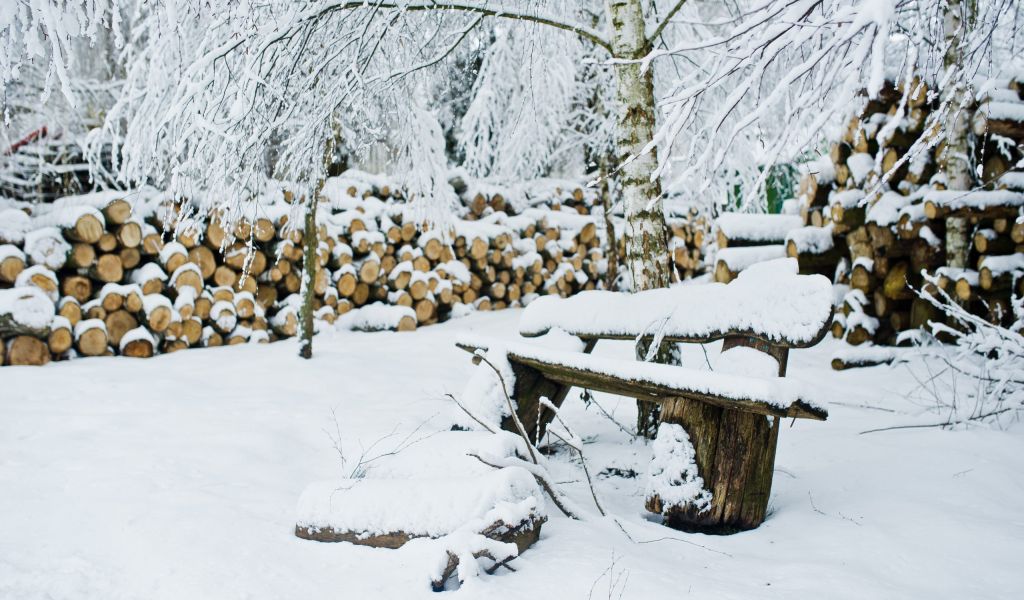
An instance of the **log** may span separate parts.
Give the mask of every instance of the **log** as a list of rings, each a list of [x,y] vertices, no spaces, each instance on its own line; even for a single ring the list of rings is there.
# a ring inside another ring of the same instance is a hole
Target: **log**
[[[78,275],[69,275],[64,277],[61,282],[61,291],[62,295],[71,297],[75,299],[80,303],[84,303],[91,298],[93,289],[92,282],[89,278]]]
[[[104,233],[104,223],[94,214],[88,213],[84,213],[76,219],[71,226],[63,228],[64,235],[66,239],[76,242],[91,244],[98,242]]]
[[[74,340],[72,325],[69,320],[62,318],[55,318],[54,322],[51,326],[46,344],[54,355],[60,355],[65,353],[73,346]]]
[[[907,278],[910,273],[910,265],[906,262],[901,262],[892,266],[889,270],[883,282],[883,291],[886,297],[895,300],[901,300],[913,298],[913,293],[908,286],[908,280]]]
[[[190,249],[187,254],[188,262],[195,264],[199,267],[201,276],[204,280],[208,280],[214,276],[214,272],[218,267],[217,262],[212,250],[206,246],[202,245]]]
[[[21,335],[10,340],[7,345],[5,361],[7,365],[16,366],[39,366],[47,364],[51,357],[50,351],[46,343],[36,337]]]
[[[104,321],[107,332],[107,339],[113,346],[117,347],[120,345],[121,339],[126,333],[138,327],[138,323],[134,316],[126,310],[115,310],[107,315]]]
[[[119,345],[120,355],[133,358],[150,358],[155,354],[154,340],[147,330],[141,327],[127,332]]]
[[[116,235],[119,245],[125,248],[136,248],[141,244],[143,236],[141,224],[134,222],[129,222],[122,224],[117,230]]]
[[[0,259],[0,282],[8,284],[13,284],[16,280],[18,276],[26,267],[24,257],[19,251],[16,253],[7,254],[4,258]]]
[[[93,278],[106,283],[118,283],[123,279],[124,273],[122,261],[117,254],[103,254],[97,259],[96,263],[90,270],[90,274]]]
[[[76,268],[82,268],[87,269],[93,265],[97,259],[95,248],[93,245],[84,243],[75,243],[71,245],[71,250],[68,255],[67,265]]]
[[[78,323],[75,328],[75,347],[79,354],[86,356],[100,356],[106,353],[107,349],[107,336],[103,321],[96,319],[88,319]]]

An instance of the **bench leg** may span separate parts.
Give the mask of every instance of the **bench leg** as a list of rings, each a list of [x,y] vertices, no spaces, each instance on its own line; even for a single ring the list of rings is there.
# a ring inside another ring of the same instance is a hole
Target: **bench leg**
[[[546,397],[555,407],[560,407],[565,399],[571,387],[548,379],[540,372],[525,365],[510,361],[516,379],[512,398],[516,400],[517,412],[531,442],[536,444],[538,437],[542,438],[548,424],[554,419],[554,411],[546,407],[541,408],[540,397]],[[511,416],[502,420],[502,430],[518,433]]]
[[[539,438],[543,438],[547,425],[554,419],[555,413],[549,408],[540,408],[540,397],[546,397],[556,407],[560,408],[572,387],[546,378],[540,371],[510,359],[510,363],[516,379],[511,398],[516,399],[517,412],[531,442],[535,444]],[[502,420],[502,429],[518,434],[513,420],[508,417]],[[596,345],[596,340],[587,340],[582,353],[590,354]]]
[[[756,528],[764,521],[770,494],[780,419],[755,414],[724,409],[696,401],[674,400],[663,407],[663,421],[682,425],[687,432],[694,447],[699,474],[713,497],[711,505],[704,513],[691,506],[673,507],[663,511],[667,526],[687,531],[724,534]],[[648,500],[648,511],[659,504]]]

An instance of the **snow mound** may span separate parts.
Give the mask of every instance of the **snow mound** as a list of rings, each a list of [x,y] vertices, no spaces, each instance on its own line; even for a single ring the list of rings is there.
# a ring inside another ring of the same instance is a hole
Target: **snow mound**
[[[42,329],[48,327],[53,320],[55,313],[54,304],[44,291],[34,286],[26,286],[0,290],[0,315],[9,315],[12,320],[21,325],[35,329]]]
[[[297,526],[313,530],[328,529],[357,532],[367,536],[401,532],[415,536],[438,537],[457,531],[467,523],[478,520],[497,509],[510,519],[531,513],[543,516],[544,503],[542,493],[533,476],[527,470],[517,467],[508,467],[473,477],[417,479],[349,479],[313,483],[302,493],[297,506]]]

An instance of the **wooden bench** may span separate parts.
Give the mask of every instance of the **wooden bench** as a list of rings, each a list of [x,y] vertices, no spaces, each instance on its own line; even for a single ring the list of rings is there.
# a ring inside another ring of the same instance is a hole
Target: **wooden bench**
[[[647,509],[664,514],[668,525],[684,530],[725,533],[755,528],[765,519],[781,417],[826,420],[827,412],[806,398],[800,384],[784,379],[790,349],[814,346],[827,334],[832,315],[832,288],[828,279],[819,275],[798,275],[795,259],[782,259],[750,267],[730,284],[689,285],[630,294],[599,291],[584,292],[569,298],[542,297],[530,304],[519,321],[523,337],[541,337],[556,327],[580,339],[582,352],[559,350],[526,341],[508,343],[462,338],[458,346],[470,352],[499,346],[505,351],[515,376],[513,395],[517,402],[517,413],[529,433],[542,432],[555,414],[539,402],[542,396],[559,407],[573,386],[660,403],[663,421],[683,425],[695,449],[697,469],[713,499],[705,511],[693,506],[663,507],[658,497],[648,498]],[[719,371],[590,356],[598,340],[639,340],[658,336],[670,342],[703,344],[723,339]],[[510,416],[502,426],[514,431]]]

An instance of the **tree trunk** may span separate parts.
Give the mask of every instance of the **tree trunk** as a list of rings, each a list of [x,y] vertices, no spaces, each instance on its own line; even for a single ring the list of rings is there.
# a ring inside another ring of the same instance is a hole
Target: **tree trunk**
[[[300,313],[300,357],[307,359],[312,358],[312,340],[314,332],[314,308],[315,288],[314,284],[318,262],[317,250],[319,241],[316,223],[316,212],[319,193],[323,186],[323,179],[317,185],[315,194],[306,199],[306,203],[303,236],[303,267],[301,293],[302,303]]]
[[[601,157],[600,178],[601,183],[600,194],[601,202],[604,213],[607,243],[607,251],[606,255],[607,265],[604,282],[606,290],[615,290],[618,274],[619,250],[612,213],[613,204],[611,197],[608,163],[608,157]]]
[[[970,110],[968,92],[962,85],[950,85],[942,92],[948,103],[949,111],[944,125],[946,142],[940,161],[947,178],[947,188],[951,190],[970,190],[973,183],[969,157]],[[973,25],[976,9],[975,0],[947,0],[944,17],[944,36],[947,47],[944,62],[946,69],[955,68],[963,59],[961,45],[967,37],[966,32]],[[946,219],[946,231],[945,235],[947,267],[968,268],[970,243],[968,218],[960,216],[951,216]]]
[[[624,238],[625,244],[625,263],[631,273],[633,290],[638,291],[668,286],[671,272],[666,229],[659,180],[653,176],[657,166],[657,150],[641,153],[646,144],[655,137],[655,102],[652,71],[642,71],[640,63],[616,64],[615,72],[619,113],[617,125],[617,149],[620,168],[619,181],[622,191],[626,222]],[[645,38],[645,24],[640,0],[609,0],[609,17],[615,58],[638,61],[649,52],[650,48]]]
[[[653,176],[657,166],[657,150],[643,153],[644,146],[654,138],[656,119],[652,70],[643,71],[639,62],[617,64],[615,69],[618,105],[617,140],[618,163],[620,167],[618,180],[621,187],[626,221],[624,234],[625,264],[630,276],[633,292],[669,286],[671,277],[670,257],[659,180]],[[645,36],[645,23],[641,0],[608,0],[608,14],[615,58],[638,61],[651,51]],[[638,401],[637,433],[650,438],[656,433],[660,407],[653,403]],[[664,344],[655,355],[654,362],[677,363],[679,358],[670,344]],[[643,344],[638,344],[637,356],[641,361],[647,353]]]

